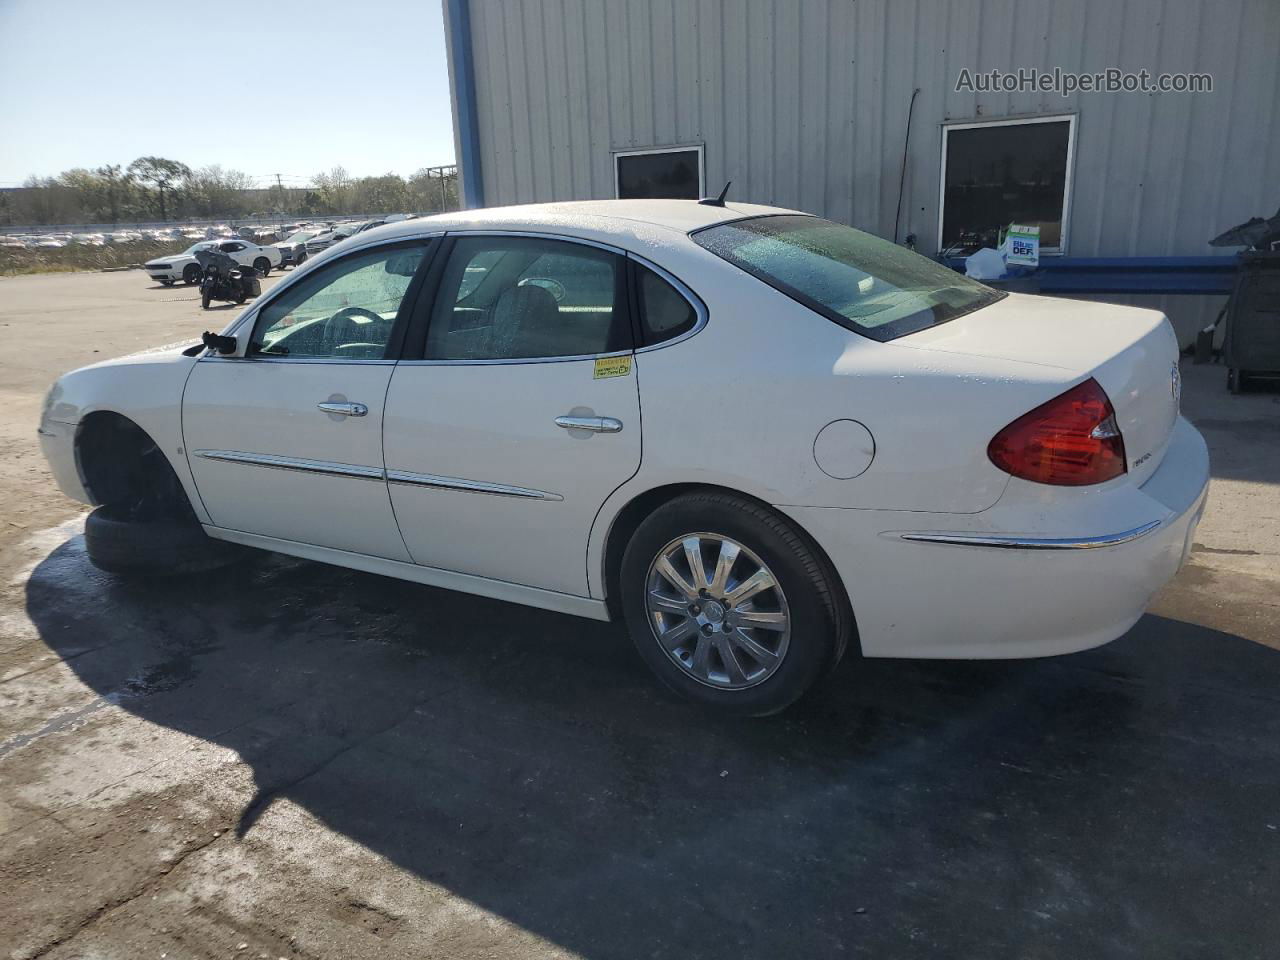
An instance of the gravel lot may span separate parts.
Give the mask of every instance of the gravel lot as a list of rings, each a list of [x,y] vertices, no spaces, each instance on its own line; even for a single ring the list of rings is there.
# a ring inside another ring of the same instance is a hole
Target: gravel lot
[[[202,315],[192,289],[151,287],[138,273],[35,276],[0,282],[0,957],[829,957],[1266,957],[1280,939],[1280,394],[1229,397],[1222,368],[1185,367],[1184,410],[1209,438],[1216,480],[1190,563],[1127,637],[1096,651],[1051,660],[996,663],[849,661],[812,697],[782,717],[756,722],[714,720],[657,692],[619,628],[269,555],[208,579],[126,584],[94,571],[82,554],[82,510],[56,492],[34,438],[42,393],[62,370],[222,326],[234,307]]]

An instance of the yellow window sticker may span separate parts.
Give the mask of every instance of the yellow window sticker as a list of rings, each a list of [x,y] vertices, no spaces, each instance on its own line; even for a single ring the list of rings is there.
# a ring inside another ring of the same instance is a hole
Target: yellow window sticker
[[[599,379],[624,376],[629,375],[632,365],[632,355],[615,357],[601,358],[595,359],[594,372],[594,379]]]

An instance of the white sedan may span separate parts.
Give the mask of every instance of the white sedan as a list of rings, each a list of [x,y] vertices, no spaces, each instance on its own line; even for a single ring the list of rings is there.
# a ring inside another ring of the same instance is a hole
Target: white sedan
[[[1185,559],[1206,498],[1210,465],[1201,435],[1179,415],[1178,344],[1164,315],[1145,309],[1000,293],[882,239],[802,213],[744,204],[641,199],[469,211],[381,227],[314,258],[202,345],[113,360],[67,374],[52,387],[39,428],[45,454],[63,491],[97,508],[85,526],[89,559],[108,571],[149,575],[244,561],[234,543],[601,620],[624,619],[643,659],[672,690],[725,711],[764,715],[790,705],[851,647],[870,657],[997,658],[1061,654],[1105,643],[1126,632]]]
[[[196,251],[216,249],[230,256],[240,264],[254,267],[265,277],[272,269],[279,268],[282,261],[282,251],[275,246],[262,246],[247,240],[235,238],[200,241],[181,253],[148,261],[144,267],[151,278],[167,286],[179,280],[189,285],[199,282],[201,270],[195,258]]]

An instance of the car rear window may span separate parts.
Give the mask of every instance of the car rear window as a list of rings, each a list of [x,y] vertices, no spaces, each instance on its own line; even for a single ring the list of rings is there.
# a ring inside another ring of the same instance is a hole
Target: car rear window
[[[708,250],[846,328],[877,340],[886,341],[957,318],[1003,298],[1003,294],[892,242],[820,218],[803,215],[775,215],[738,220],[697,231],[692,238]]]

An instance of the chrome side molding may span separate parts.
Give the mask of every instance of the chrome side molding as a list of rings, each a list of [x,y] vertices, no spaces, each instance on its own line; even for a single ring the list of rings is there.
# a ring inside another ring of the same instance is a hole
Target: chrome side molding
[[[193,451],[195,456],[205,459],[314,474],[329,475],[371,480],[385,480],[384,473],[380,468],[367,466],[254,453],[239,451],[202,449]]]
[[[389,471],[367,466],[228,450],[199,449],[192,452],[194,456],[210,460],[313,474],[382,481],[404,485],[429,487],[500,496],[549,501],[563,501],[563,496],[555,493],[517,486],[395,470]]]
[[[899,535],[902,540],[966,546],[974,546],[1029,550],[1057,550],[1096,549],[1119,545],[1138,539],[1160,526],[1162,521],[1155,520],[1125,531],[1113,534],[1078,538],[1041,538],[955,533],[904,533]]]
[[[414,473],[406,471],[393,470],[387,472],[387,479],[389,483],[413,486],[421,486],[510,497],[554,501],[562,501],[563,497],[558,494],[530,488],[433,475]]]

